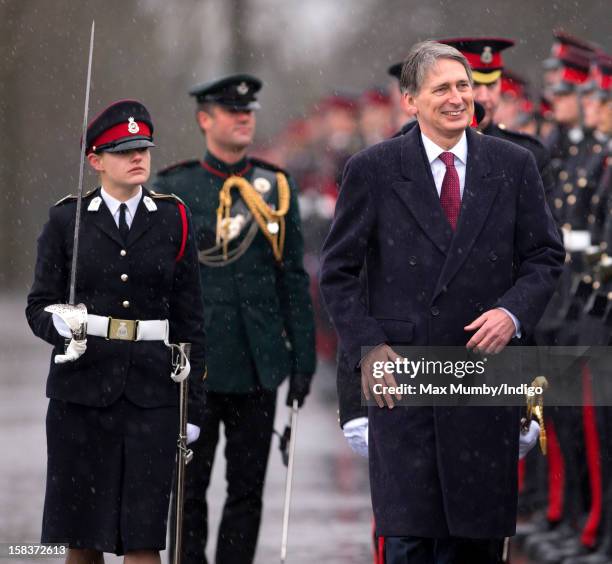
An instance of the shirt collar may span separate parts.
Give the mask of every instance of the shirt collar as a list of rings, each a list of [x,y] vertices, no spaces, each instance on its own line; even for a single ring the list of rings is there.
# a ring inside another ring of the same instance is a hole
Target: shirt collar
[[[210,151],[206,151],[204,158],[204,162],[207,169],[217,172],[226,177],[228,176],[235,175],[241,176],[248,171],[251,165],[250,165],[246,156],[236,163],[228,164],[214,156]]]
[[[136,213],[137,208],[142,197],[143,190],[141,185],[137,194],[125,202],[121,202],[112,196],[101,186],[100,194],[113,217],[118,211],[121,203],[125,203],[132,218],[134,218]]]
[[[440,147],[430,139],[421,131],[422,140],[430,166],[442,153],[447,151]],[[460,139],[455,146],[451,148],[448,152],[452,152],[456,158],[460,160],[465,165],[467,162],[467,154],[468,152],[467,137],[464,130]]]

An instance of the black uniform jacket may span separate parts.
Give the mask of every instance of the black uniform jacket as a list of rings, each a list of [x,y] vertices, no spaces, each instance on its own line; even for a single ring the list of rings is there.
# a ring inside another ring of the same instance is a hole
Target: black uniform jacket
[[[463,327],[490,308],[503,306],[519,318],[524,336],[531,335],[554,290],[565,255],[554,221],[546,204],[541,180],[532,153],[513,144],[467,130],[468,156],[465,184],[457,228],[454,234],[445,217],[422,144],[419,126],[404,135],[381,143],[356,154],[347,164],[332,226],[322,250],[321,289],[350,364],[355,367],[362,357],[362,347],[381,344],[464,346],[470,337]],[[479,538],[502,537],[515,533],[519,415],[519,408],[465,407],[402,407],[391,410],[369,407],[370,483],[378,533],[386,536],[467,537]],[[358,278],[365,263],[367,286]]]
[[[205,373],[203,316],[196,249],[189,213],[187,213],[187,238],[183,256],[178,261],[183,235],[183,223],[176,198],[169,196],[159,198],[143,188],[143,196],[150,196],[157,209],[149,211],[141,199],[125,243],[108,208],[102,199],[97,211],[88,210],[89,203],[101,193],[98,188],[83,198],[76,289],[76,303],[85,303],[88,313],[122,319],[170,321],[170,343],[191,342],[191,384],[190,420],[197,424],[203,405],[202,379]],[[86,353],[75,362],[55,364],[52,357],[64,351],[64,340],[54,328],[51,314],[43,311],[47,305],[68,302],[76,207],[76,199],[68,198],[51,208],[49,218],[38,240],[38,253],[33,286],[29,295],[26,316],[34,333],[54,346],[51,357],[47,388],[47,397],[89,406],[109,406],[123,394],[140,407],[178,405],[177,386],[171,378],[171,353],[162,341],[122,341],[88,335]]]

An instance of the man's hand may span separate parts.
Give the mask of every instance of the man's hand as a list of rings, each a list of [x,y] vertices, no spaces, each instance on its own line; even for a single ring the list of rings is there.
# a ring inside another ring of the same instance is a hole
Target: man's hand
[[[394,407],[393,397],[388,393],[383,394],[383,397],[373,392],[373,388],[375,384],[381,384],[384,386],[389,386],[396,387],[397,385],[393,372],[389,373],[383,370],[383,375],[380,379],[373,376],[373,370],[375,363],[382,363],[377,366],[382,366],[389,361],[393,362],[402,358],[394,352],[391,347],[385,344],[381,344],[369,352],[361,361],[361,376],[362,390],[366,399],[370,401],[372,394],[378,406],[382,408],[386,405],[390,408]],[[401,400],[401,393],[395,394],[397,400]]]
[[[516,328],[511,318],[506,312],[498,308],[487,311],[480,316],[468,325],[464,327],[464,331],[476,331],[467,344],[466,347],[480,353],[489,354],[496,354],[502,351],[507,344],[516,333]]]

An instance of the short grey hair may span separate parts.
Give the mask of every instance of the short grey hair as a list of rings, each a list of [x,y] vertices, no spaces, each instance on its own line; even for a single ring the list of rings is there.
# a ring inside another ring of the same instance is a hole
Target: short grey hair
[[[402,92],[412,95],[418,94],[429,70],[436,64],[438,59],[447,59],[454,60],[462,64],[466,71],[470,84],[473,84],[472,70],[467,60],[461,52],[452,46],[429,40],[415,44],[411,49],[403,65],[400,80],[400,88]]]

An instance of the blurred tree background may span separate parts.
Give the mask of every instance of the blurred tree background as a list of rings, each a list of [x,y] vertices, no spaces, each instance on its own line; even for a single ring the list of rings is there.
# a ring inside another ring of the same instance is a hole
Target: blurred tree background
[[[511,37],[518,43],[506,56],[508,66],[525,74],[537,87],[542,61],[549,55],[553,28],[560,27],[612,50],[609,0],[511,1],[473,0],[469,3],[449,0],[426,2],[419,0],[100,0],[0,0],[0,128],[0,183],[3,203],[0,207],[0,287],[25,294],[31,281],[36,239],[51,204],[64,195],[76,191],[89,33],[92,18],[97,22],[90,107],[90,118],[112,100],[131,96],[142,100],[150,108],[156,127],[155,169],[202,153],[202,140],[193,120],[194,105],[185,92],[192,84],[237,70],[250,71],[265,80],[258,120],[258,141],[263,144],[289,120],[304,114],[319,97],[336,88],[359,89],[386,82],[387,65],[402,59],[411,44],[421,39],[465,35]],[[85,189],[95,186],[95,178],[88,172],[85,178]]]

